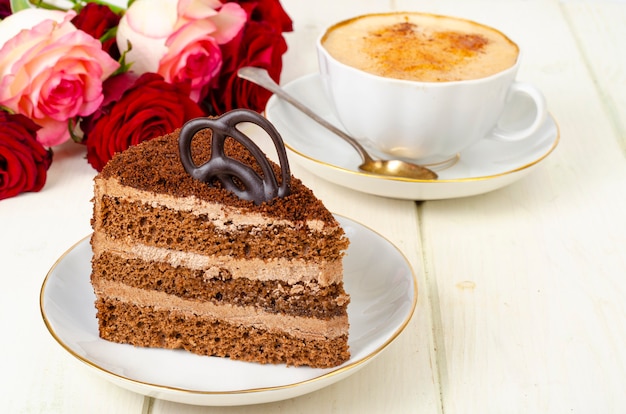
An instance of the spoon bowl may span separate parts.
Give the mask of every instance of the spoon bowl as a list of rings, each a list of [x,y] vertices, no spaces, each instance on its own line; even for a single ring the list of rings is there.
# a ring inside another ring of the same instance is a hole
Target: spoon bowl
[[[364,171],[374,174],[383,175],[391,175],[399,177],[426,179],[436,179],[437,175],[433,171],[422,166],[398,160],[371,160],[360,165],[359,168]]]
[[[238,70],[238,76],[243,79],[250,81],[266,89],[292,105],[321,125],[336,134],[347,142],[358,152],[361,157],[363,162],[359,167],[360,170],[370,173],[385,176],[422,180],[436,180],[438,177],[436,173],[427,167],[400,160],[377,160],[371,157],[361,144],[356,140],[312,111],[312,110],[289,94],[284,90],[270,77],[268,72],[264,69],[255,67],[243,67]]]

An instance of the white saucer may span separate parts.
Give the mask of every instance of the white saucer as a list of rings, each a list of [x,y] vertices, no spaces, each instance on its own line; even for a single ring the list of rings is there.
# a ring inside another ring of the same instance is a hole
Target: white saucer
[[[156,398],[197,405],[242,405],[268,402],[291,398],[314,391],[348,377],[370,362],[398,336],[410,320],[417,302],[417,289],[416,278],[410,265],[400,251],[383,237],[362,225],[345,218],[337,216],[351,243],[344,261],[344,276],[345,290],[352,296],[348,311],[350,324],[349,339],[351,359],[339,367],[328,369],[319,369],[250,363],[215,357],[200,356],[181,350],[138,348],[99,339],[94,303],[95,299],[90,282],[91,260],[92,255],[88,237],[83,239],[65,253],[50,270],[41,288],[40,305],[43,318],[48,329],[57,342],[72,355],[113,383],[129,390]]]
[[[458,162],[447,168],[437,171],[439,180],[417,180],[386,177],[363,172],[358,169],[361,161],[355,150],[348,144],[307,117],[289,104],[273,95],[269,100],[265,112],[266,116],[275,126],[280,133],[293,159],[314,174],[330,182],[362,192],[386,197],[415,200],[425,200],[454,198],[482,194],[508,185],[529,173],[556,148],[559,140],[559,132],[555,120],[549,115],[543,126],[531,137],[519,143],[505,143],[485,138],[461,153]],[[311,74],[295,80],[284,86],[286,90],[333,124],[341,126],[334,115],[318,74]],[[383,154],[372,151],[373,156],[387,158]]]

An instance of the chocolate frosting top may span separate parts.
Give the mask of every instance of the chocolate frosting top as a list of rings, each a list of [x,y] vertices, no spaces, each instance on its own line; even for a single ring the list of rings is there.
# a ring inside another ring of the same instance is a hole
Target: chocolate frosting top
[[[194,196],[200,200],[217,203],[252,211],[271,217],[295,221],[318,220],[334,226],[339,225],[332,215],[310,189],[303,185],[300,180],[290,175],[291,193],[283,197],[274,198],[256,205],[254,201],[242,199],[218,182],[211,186],[190,176],[184,168],[179,155],[178,141],[180,128],[170,134],[133,146],[123,152],[116,154],[101,171],[97,178],[117,178],[122,185],[145,191],[182,197]],[[212,132],[208,129],[204,129],[195,134],[192,144],[191,153],[195,164],[200,165],[211,157]],[[224,143],[224,150],[227,155],[247,165],[262,176],[263,172],[252,154],[236,140],[228,138]],[[278,185],[282,185],[281,168],[270,160],[270,165],[278,181]]]

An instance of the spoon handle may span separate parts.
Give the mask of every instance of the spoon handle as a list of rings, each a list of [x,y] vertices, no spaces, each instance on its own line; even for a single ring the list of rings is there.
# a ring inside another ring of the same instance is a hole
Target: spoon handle
[[[238,70],[238,76],[243,79],[250,81],[268,90],[278,96],[298,109],[313,120],[345,140],[358,152],[364,162],[372,161],[372,159],[359,142],[323,118],[319,116],[305,105],[286,92],[271,78],[266,70],[261,68],[247,66],[249,67],[243,67]]]

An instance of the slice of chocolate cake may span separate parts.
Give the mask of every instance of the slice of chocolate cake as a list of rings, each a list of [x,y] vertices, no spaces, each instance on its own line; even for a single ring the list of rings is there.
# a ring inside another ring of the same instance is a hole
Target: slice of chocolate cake
[[[343,289],[342,258],[349,243],[337,221],[307,187],[290,175],[282,141],[265,119],[249,111],[234,111],[222,117],[232,127],[241,122],[254,122],[266,129],[276,144],[283,167],[267,161],[259,162],[258,149],[236,129],[220,130],[208,119],[194,120],[180,131],[137,145],[115,156],[95,179],[95,186],[92,245],[93,253],[91,281],[95,292],[100,336],[107,340],[147,347],[180,348],[199,354],[266,363],[284,363],[297,366],[332,367],[349,360],[347,306],[350,298]]]

